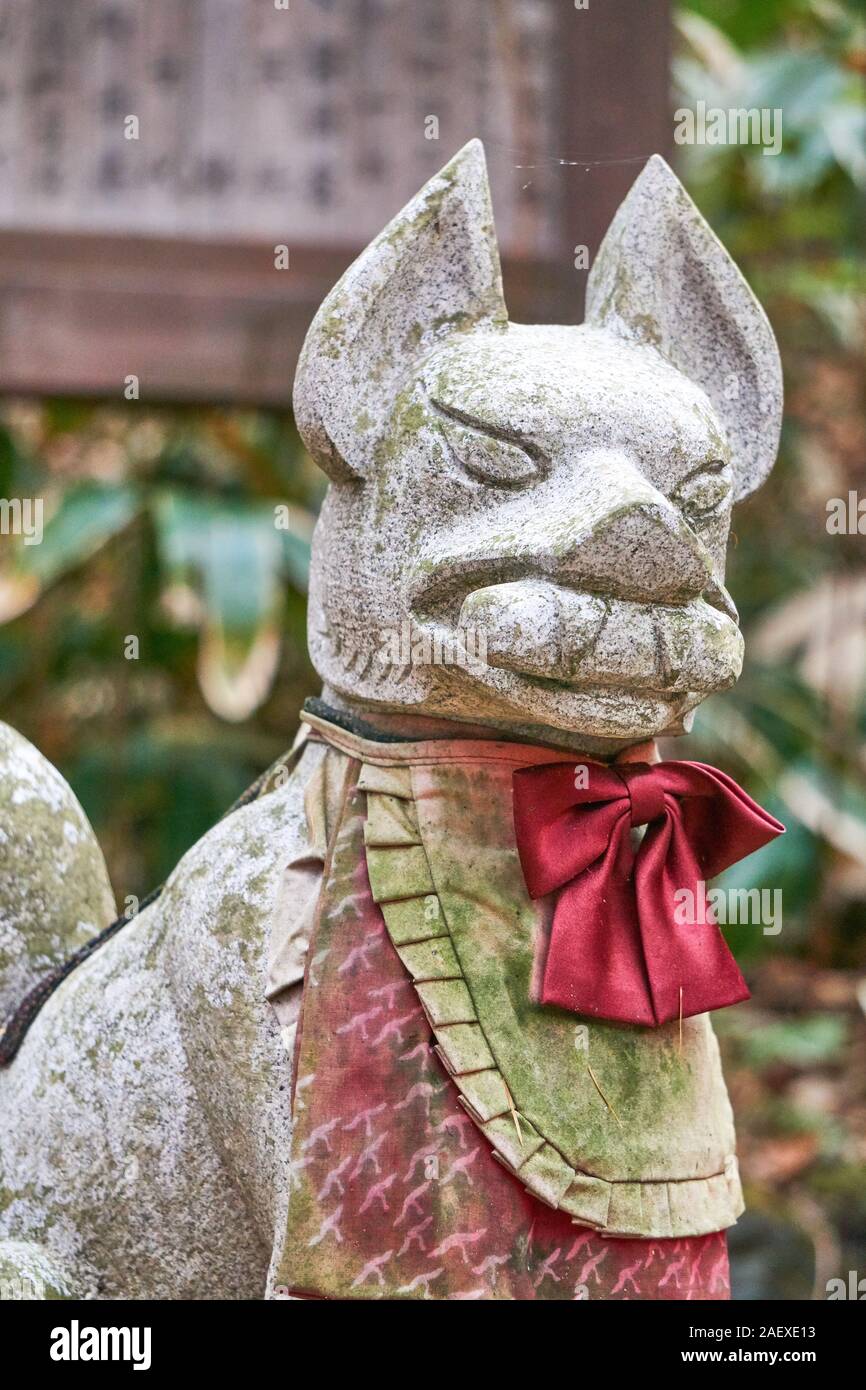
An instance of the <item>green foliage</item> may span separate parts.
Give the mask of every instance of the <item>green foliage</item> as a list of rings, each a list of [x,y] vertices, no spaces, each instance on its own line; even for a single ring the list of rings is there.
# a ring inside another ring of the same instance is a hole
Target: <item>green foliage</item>
[[[866,1243],[864,1192],[866,995],[857,985],[866,962],[866,576],[864,537],[827,534],[828,499],[866,493],[866,17],[862,4],[808,0],[693,0],[677,14],[676,104],[782,109],[782,152],[767,156],[753,146],[679,148],[681,171],[692,193],[762,299],[779,340],[785,373],[786,411],[779,464],[766,487],[737,512],[729,575],[746,631],[746,665],[739,686],[700,709],[688,754],[726,767],[788,825],[788,834],[722,876],[722,887],[782,889],[783,927],[770,937],[754,926],[733,926],[725,933],[747,970],[756,1003],[716,1016],[736,1115],[748,1211],[731,1235],[734,1295],[743,1298],[826,1297],[826,1279],[863,1266]]]
[[[697,0],[677,12],[675,105],[782,110],[782,151],[772,156],[753,145],[688,146],[677,148],[688,187],[764,301],[779,341],[786,377],[786,417],[779,463],[768,485],[736,514],[729,573],[746,634],[746,667],[738,688],[702,707],[697,717],[692,754],[727,766],[790,825],[789,835],[733,871],[725,882],[783,887],[786,922],[781,941],[736,929],[731,938],[748,953],[810,952],[816,916],[822,920],[822,952],[846,963],[866,961],[866,934],[852,941],[848,925],[852,905],[866,906],[866,765],[862,735],[866,719],[866,606],[856,597],[866,583],[862,537],[827,534],[827,501],[863,487],[866,452],[866,256],[863,249],[866,194],[866,18],[861,7],[824,0],[777,0],[757,6],[746,0]]]
[[[847,1030],[845,1018],[833,1014],[799,1015],[795,1020],[780,1020],[751,1033],[744,1042],[744,1056],[756,1066],[772,1062],[783,1062],[790,1066],[807,1066],[835,1060],[846,1040]]]
[[[0,692],[3,714],[62,768],[85,805],[105,847],[118,894],[142,894],[169,871],[188,846],[213,824],[246,784],[292,741],[300,702],[316,685],[306,658],[304,611],[312,527],[321,485],[289,418],[274,412],[150,409],[53,400],[5,403],[0,418],[0,495],[38,498],[44,501],[44,537],[38,546],[5,536],[0,553]]]

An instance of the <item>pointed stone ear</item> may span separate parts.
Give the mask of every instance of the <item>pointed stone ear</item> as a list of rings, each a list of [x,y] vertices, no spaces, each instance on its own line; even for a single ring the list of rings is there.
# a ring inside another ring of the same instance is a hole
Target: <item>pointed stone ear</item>
[[[782,411],[782,377],[779,356],[772,328],[749,286],[668,165],[657,155],[650,159],[613,219],[593,265],[588,281],[586,321],[633,341],[652,344],[674,366],[706,392],[725,428],[732,451],[736,501],[746,496],[763,482],[776,459]]]
[[[439,339],[457,330],[507,320],[483,146],[473,139],[415,196],[348,269],[318,310],[302,348],[294,384],[293,405],[299,430],[311,454],[335,482],[359,479],[368,469],[398,393],[421,356]]]

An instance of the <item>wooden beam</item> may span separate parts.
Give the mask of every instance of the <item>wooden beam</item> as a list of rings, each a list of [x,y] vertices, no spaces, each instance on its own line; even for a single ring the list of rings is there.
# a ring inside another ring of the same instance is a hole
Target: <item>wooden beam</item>
[[[297,354],[314,311],[352,258],[354,250],[293,248],[288,270],[275,269],[273,246],[140,237],[4,232],[0,234],[0,390],[8,394],[64,394],[122,398],[125,377],[138,376],[142,401],[198,400],[288,406]],[[531,318],[541,309],[554,319],[563,294],[561,279],[549,263],[520,260],[504,264],[510,311],[516,320]]]

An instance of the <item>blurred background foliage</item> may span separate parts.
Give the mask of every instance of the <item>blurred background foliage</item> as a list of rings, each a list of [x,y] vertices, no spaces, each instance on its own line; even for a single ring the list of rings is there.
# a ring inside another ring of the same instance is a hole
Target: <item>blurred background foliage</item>
[[[866,19],[861,5],[812,0],[697,0],[677,10],[673,106],[772,107],[783,111],[783,151],[768,157],[755,147],[679,148],[679,169],[692,194],[757,291],[776,329],[785,366],[787,407],[780,462],[767,487],[737,511],[729,572],[746,633],[748,659],[740,686],[700,710],[687,755],[723,765],[787,823],[789,834],[730,874],[729,883],[783,889],[784,925],[779,936],[736,926],[729,933],[753,985],[753,1003],[717,1016],[739,1128],[750,1213],[732,1235],[736,1297],[822,1297],[827,1278],[866,1267],[866,575],[863,536],[827,533],[827,499],[866,493]],[[292,738],[303,698],[318,687],[306,655],[304,607],[310,531],[324,485],[304,453],[289,414],[226,409],[176,409],[49,400],[0,403],[0,496],[44,496],[48,519],[43,545],[27,547],[4,540],[0,569],[0,710],[65,773],[96,826],[119,899],[149,889]]]
[[[144,895],[257,775],[291,743],[301,702],[317,685],[306,655],[305,606],[310,537],[324,482],[304,452],[290,415],[248,410],[167,408],[47,400],[4,402],[0,408],[0,497],[40,496],[45,498],[45,533],[39,546],[5,540],[0,565],[0,706],[4,719],[27,735],[63,772],[84,804],[102,842],[118,898]]]

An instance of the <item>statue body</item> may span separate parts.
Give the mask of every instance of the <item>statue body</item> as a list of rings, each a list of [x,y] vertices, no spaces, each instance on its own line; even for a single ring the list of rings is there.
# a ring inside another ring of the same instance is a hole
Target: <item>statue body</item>
[[[613,220],[591,276],[584,325],[533,328],[507,322],[481,145],[473,141],[387,226],[327,297],[309,332],[295,382],[294,409],[307,447],[332,479],[314,540],[308,640],[329,707],[403,739],[512,740],[611,758],[660,734],[685,733],[696,705],[738,678],[743,644],[723,575],[732,504],[761,484],[775,459],[781,406],[780,371],[772,331],[748,287],[667,166],[654,157]],[[83,1297],[258,1297],[273,1289],[285,1238],[289,1186],[292,1061],[311,916],[321,887],[323,857],[310,792],[327,808],[336,773],[334,749],[307,740],[264,796],[226,818],[185,855],[160,898],[68,977],[35,1020],[17,1058],[0,1078],[0,1283]],[[7,730],[0,744],[0,1008],[12,1008],[26,988],[113,916],[111,888],[91,830],[67,786],[27,743]]]

